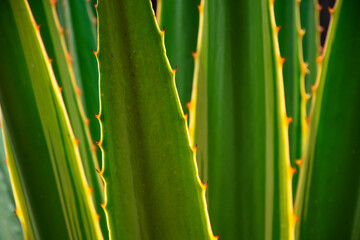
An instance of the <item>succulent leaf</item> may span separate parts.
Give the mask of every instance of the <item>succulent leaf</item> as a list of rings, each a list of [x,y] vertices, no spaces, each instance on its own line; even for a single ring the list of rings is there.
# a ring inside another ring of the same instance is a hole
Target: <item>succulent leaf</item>
[[[49,58],[53,60],[51,63],[58,84],[62,89],[61,93],[66,107],[69,118],[75,137],[78,141],[78,146],[84,169],[89,187],[93,192],[93,199],[95,203],[103,202],[103,193],[101,180],[95,170],[99,168],[96,152],[96,147],[92,141],[80,96],[81,90],[76,81],[73,65],[75,60],[78,64],[80,54],[71,54],[68,50],[65,43],[64,34],[60,32],[60,26],[56,10],[55,5],[48,0],[30,0],[29,4],[33,12],[36,22],[41,26],[40,31]],[[93,69],[88,71],[88,74],[93,75],[92,79],[96,78],[97,74],[96,61],[91,51],[91,44],[88,48],[87,60],[94,63]],[[100,223],[105,236],[107,231],[106,219],[101,207],[96,204],[96,210],[100,216]],[[80,1],[69,1],[73,3],[64,2],[67,14],[71,13],[73,5]],[[68,18],[68,31],[76,26]],[[69,35],[69,41],[71,44],[74,36]],[[86,12],[85,4],[89,4],[86,1],[82,1]],[[92,91],[97,87],[92,85]],[[94,96],[94,102],[99,100]],[[71,45],[73,50],[76,46]],[[86,45],[85,40],[83,45]]]
[[[24,192],[24,205],[30,216],[30,223],[33,227],[35,239],[65,239],[74,238],[97,239],[101,238],[101,233],[86,181],[75,137],[71,129],[70,124],[61,95],[60,90],[53,73],[50,62],[41,39],[39,30],[40,26],[36,24],[26,1],[20,0],[0,2],[0,24],[5,38],[0,38],[0,43],[4,48],[0,57],[0,101],[6,126],[14,156],[16,168],[21,180],[21,185]],[[25,236],[26,239],[32,236]]]
[[[207,214],[205,199],[205,185],[202,185],[198,177],[195,161],[195,149],[191,147],[184,115],[181,108],[174,81],[175,71],[171,69],[165,54],[163,35],[157,25],[150,1],[146,0],[135,1],[131,0],[122,1],[99,1],[98,6],[99,42],[98,54],[100,73],[101,109],[99,116],[102,128],[102,138],[99,144],[103,150],[104,168],[100,173],[105,181],[106,200],[103,206],[107,215],[111,239],[158,239],[159,235],[163,239],[214,239]]]
[[[195,75],[192,100],[190,104],[190,133],[193,143],[198,145],[198,166],[204,182],[209,181],[208,208],[214,231],[225,239],[261,239],[265,238],[282,239],[293,239],[294,217],[292,209],[292,191],[291,187],[292,171],[289,158],[287,133],[290,120],[286,114],[282,69],[283,59],[280,55],[277,36],[277,27],[275,22],[273,1],[205,1],[204,13],[201,17],[199,40],[195,66]]]
[[[6,158],[5,152],[4,139],[3,135],[0,131],[0,239],[23,239],[23,234],[19,220],[14,212],[18,213],[17,212],[17,208],[15,207],[15,203],[11,186],[8,168],[9,164],[12,160],[9,156]],[[1,129],[4,130],[4,123],[0,122]]]
[[[323,55],[318,60],[320,66],[316,84],[312,87],[313,93],[313,106],[311,114],[310,132],[303,165],[303,169],[300,174],[296,203],[296,210],[300,220],[299,224],[296,230],[297,239],[319,238],[324,239],[360,239],[360,214],[359,208],[360,202],[360,164],[358,160],[360,156],[360,128],[358,122],[358,108],[360,101],[360,96],[357,92],[360,88],[360,70],[358,66],[360,53],[360,32],[355,30],[351,27],[360,6],[360,2],[353,0],[338,0],[332,10],[332,17]]]

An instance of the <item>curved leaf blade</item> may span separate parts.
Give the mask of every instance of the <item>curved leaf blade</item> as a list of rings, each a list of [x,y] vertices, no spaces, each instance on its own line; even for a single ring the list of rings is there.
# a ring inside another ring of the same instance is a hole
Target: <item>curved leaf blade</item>
[[[103,150],[104,167],[102,173],[106,186],[106,201],[104,205],[110,230],[110,239],[156,239],[160,236],[164,239],[213,239],[205,205],[205,186],[201,185],[197,173],[193,150],[190,145],[186,124],[176,91],[174,80],[174,73],[170,68],[165,52],[163,41],[163,35],[158,29],[150,1],[146,0],[135,1],[126,0],[122,1],[99,1],[98,6],[99,40],[99,50],[98,55],[100,70],[101,110],[99,117],[102,127],[102,139],[100,145]]]
[[[38,30],[26,1],[20,0],[0,2],[0,24],[6,37],[0,38],[0,45],[7,46],[0,56],[0,101],[11,144],[25,197],[25,205],[30,213],[31,221],[35,230],[34,234],[36,239],[60,239],[77,238],[96,239],[101,238],[101,234],[82,167],[78,151],[57,83],[55,79]]]

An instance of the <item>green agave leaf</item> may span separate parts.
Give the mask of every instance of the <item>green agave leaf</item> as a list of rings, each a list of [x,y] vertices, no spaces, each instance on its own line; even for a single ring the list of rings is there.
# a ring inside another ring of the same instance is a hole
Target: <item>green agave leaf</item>
[[[86,114],[86,116],[89,120],[89,123],[92,139],[99,142],[100,136],[100,128],[99,123],[94,116],[99,110],[99,95],[98,72],[97,62],[93,52],[96,48],[96,18],[93,16],[89,1],[65,1],[67,8],[68,29],[70,41],[70,52],[73,56],[73,63],[76,79],[80,82],[82,92],[82,96]],[[99,164],[101,167],[101,151],[99,151]]]
[[[35,239],[36,237],[34,226],[32,222],[30,217],[30,213],[25,203],[26,203],[24,189],[21,183],[21,179],[16,164],[13,151],[11,145],[8,134],[8,131],[4,122],[4,126],[2,128],[2,134],[4,137],[4,143],[6,158],[7,167],[11,176],[11,183],[13,191],[14,197],[12,200],[15,200],[16,210],[14,205],[14,209],[12,216],[18,216],[17,223],[12,227],[20,227],[20,221],[21,223],[23,232],[20,230],[19,234],[13,234],[3,239],[12,239],[17,237],[20,239]],[[9,216],[8,222],[11,218]],[[2,120],[4,118],[1,116]],[[5,224],[1,226],[6,226]]]
[[[154,14],[149,0],[124,0],[122,1],[99,1],[98,10],[99,38],[99,50],[98,55],[100,71],[101,109],[99,116],[102,127],[102,139],[99,144],[103,150],[104,167],[101,173],[105,181],[106,200],[103,206],[107,215],[111,239],[215,239],[212,234],[206,208],[204,189],[198,177],[194,156],[195,149],[191,149],[185,120],[176,91],[173,72],[166,57],[163,41],[163,35],[157,26]]]
[[[55,79],[38,30],[26,1],[20,0],[0,2],[0,24],[5,37],[0,38],[0,45],[5,46],[0,57],[0,100],[11,146],[24,193],[24,205],[29,213],[34,232],[35,239],[68,239],[72,238],[95,239],[101,238],[101,234],[94,208],[91,202],[90,192],[83,171],[78,147],[68,119],[58,86]],[[24,236],[30,239],[33,236]]]
[[[301,125],[300,102],[301,101],[300,90],[301,83],[300,82],[300,64],[299,59],[302,58],[302,44],[301,39],[298,38],[300,27],[297,23],[298,17],[296,13],[297,7],[297,1],[293,0],[292,1],[284,0],[275,0],[275,12],[276,22],[279,27],[279,43],[281,55],[286,59],[283,66],[284,83],[286,106],[288,115],[292,117],[293,121],[289,128],[290,159],[293,167],[295,167],[295,160],[301,158],[302,154],[301,153],[302,146],[301,142],[302,138]],[[295,183],[293,187],[297,187]]]
[[[317,30],[316,22],[318,15],[317,16],[315,1],[311,0],[295,1],[277,0],[275,3],[275,14],[277,22],[280,27],[279,38],[280,53],[285,59],[283,72],[287,112],[289,116],[292,116],[293,122],[289,128],[289,134],[290,156],[292,166],[297,168],[297,172],[293,176],[293,195],[295,196],[298,178],[298,164],[302,164],[303,150],[305,145],[308,132],[307,111],[308,101],[311,97],[309,87],[314,81],[316,74],[317,41],[319,36]],[[302,26],[302,19],[304,24]]]
[[[55,7],[49,0],[29,0],[30,6],[33,10],[34,17],[37,23],[41,26],[40,30],[48,56],[53,59],[52,64],[55,76],[59,85],[62,89],[62,94],[69,118],[75,137],[78,142],[79,151],[89,187],[94,191],[93,200],[97,203],[103,201],[103,194],[101,180],[95,170],[99,168],[96,155],[96,146],[93,144],[88,127],[85,123],[85,116],[79,95],[80,88],[76,84],[74,69],[71,67],[75,58],[77,63],[79,54],[72,55],[68,53],[63,35],[64,30],[60,31],[60,26],[57,17]],[[105,215],[99,204],[96,204],[96,209],[100,217],[101,228],[105,235],[107,235],[107,227]],[[96,71],[93,78],[97,76],[96,60],[91,50],[91,46],[88,47],[88,54],[84,58],[88,58],[94,62],[92,72]],[[70,8],[66,10],[71,12],[71,8],[70,4],[65,2],[65,8]],[[68,29],[73,29],[72,21],[69,21],[67,25]],[[73,43],[72,38],[76,36],[69,34],[69,42]],[[85,7],[86,1],[82,1]],[[72,46],[73,50],[77,46]],[[95,103],[98,98],[94,98]],[[80,2],[78,1],[69,1],[72,2]],[[95,109],[94,113],[98,112]],[[80,12],[79,14],[85,14]]]
[[[181,104],[184,112],[187,112],[186,104],[191,100],[192,82],[194,71],[194,59],[192,55],[196,50],[196,45],[197,39],[199,18],[198,5],[200,4],[200,0],[159,0],[157,8],[157,17],[160,28],[166,29],[165,39],[166,53],[172,67],[178,69],[175,79],[176,83],[176,87],[179,95]]]
[[[291,168],[288,149],[288,124],[290,120],[286,115],[282,70],[282,60],[278,47],[274,14],[274,7],[271,1],[255,1],[216,0],[205,1],[204,14],[201,18],[197,60],[195,64],[194,90],[190,107],[190,133],[193,143],[198,145],[197,157],[199,170],[204,181],[209,181],[208,208],[213,227],[215,233],[219,233],[221,238],[228,239],[294,239],[293,231],[295,222],[292,206],[291,180],[293,168]]]
[[[320,67],[316,85],[312,88],[314,104],[312,108],[309,140],[301,173],[296,204],[296,210],[300,220],[296,233],[298,239],[360,239],[360,161],[360,128],[358,123],[360,98],[359,92],[360,86],[360,71],[359,67],[360,45],[360,32],[354,29],[353,24],[360,8],[360,2],[355,0],[338,0],[333,10],[331,22],[323,56],[319,57]]]
[[[9,162],[9,159],[6,159],[5,152],[3,135],[4,134],[0,133],[0,239],[23,239],[23,235],[21,227],[19,220],[14,212],[16,211],[15,204],[13,194],[11,187],[10,181],[7,164],[5,164]]]

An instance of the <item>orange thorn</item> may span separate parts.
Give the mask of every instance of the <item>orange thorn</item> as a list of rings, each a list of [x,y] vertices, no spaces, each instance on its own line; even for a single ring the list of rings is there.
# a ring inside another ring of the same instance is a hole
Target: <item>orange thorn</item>
[[[197,59],[197,53],[196,52],[192,52],[192,55],[194,59]]]
[[[96,172],[99,174],[101,174],[101,171],[97,169],[96,168]]]
[[[183,115],[185,116],[184,117],[187,122],[188,118],[189,113],[187,113]]]
[[[94,141],[95,144],[100,147],[100,141]]]
[[[318,2],[316,5],[316,9],[317,11],[321,11],[322,9],[322,4],[321,6]]]
[[[95,118],[99,120],[100,116],[100,112],[99,114],[93,114]]]
[[[295,159],[295,163],[300,167],[301,167],[303,163],[303,159],[297,159],[296,161]]]
[[[63,88],[62,87],[58,87],[59,91],[62,92]]]
[[[300,221],[299,217],[294,214],[294,221],[295,223]]]
[[[188,109],[189,110],[191,110],[192,104],[191,100],[190,102],[187,103],[186,106]]]
[[[324,31],[324,28],[320,25],[317,26],[317,30],[320,34],[321,33]]]
[[[293,120],[292,117],[286,117],[286,120],[288,126]]]
[[[334,11],[335,13],[335,8],[328,7],[328,12],[329,10],[330,15],[333,15]]]
[[[280,64],[283,65],[283,63],[284,63],[286,59],[280,56]]]
[[[104,208],[105,208],[105,203],[103,203],[99,202],[101,207]]]
[[[318,86],[317,85],[316,83],[315,85],[311,86],[311,90],[313,93],[316,92]]]
[[[48,58],[49,63],[51,64],[53,60],[54,59]]]
[[[100,219],[100,215],[98,214],[96,214],[98,221]]]
[[[81,140],[75,139],[76,146],[77,145],[78,145],[80,141]]]
[[[297,171],[297,169],[295,168],[290,167],[291,169],[291,175],[294,175]]]
[[[64,28],[62,27],[60,27],[59,32],[62,36],[64,32]]]
[[[89,125],[89,121],[90,122],[89,118],[85,118],[84,120],[86,125]]]
[[[93,48],[92,50],[93,53],[96,57],[98,53],[98,49],[96,52]]]
[[[174,72],[172,73],[176,73],[177,69],[177,65],[172,71]]]
[[[192,149],[192,150],[196,152],[197,150],[197,143],[194,148],[193,146]]]
[[[57,0],[50,0],[51,5],[55,7],[55,6],[57,2]]]
[[[40,30],[40,26],[42,25],[38,25],[35,23],[37,31],[38,30]]]
[[[80,96],[81,95],[81,91],[79,87],[75,86],[77,87],[75,88],[77,96]]]
[[[322,63],[324,56],[325,55],[320,55],[316,58],[316,62],[320,64]]]
[[[219,239],[219,235],[214,236],[216,235],[214,235],[212,236],[216,239]]]
[[[92,144],[92,150],[96,151],[97,150],[97,146],[94,144]]]
[[[164,25],[161,31],[164,35],[165,32],[165,27]]]
[[[301,38],[305,35],[305,30],[301,28],[298,30],[298,34],[299,34]]]
[[[306,74],[309,74],[310,73],[308,68],[308,64],[304,62],[302,62],[301,65],[301,71]]]
[[[6,157],[5,160],[5,162],[8,166],[8,161]]]
[[[281,26],[275,26],[275,33],[278,34],[281,28]]]
[[[89,187],[88,187],[90,194],[92,194],[94,189]]]
[[[203,189],[206,189],[208,185],[208,181],[204,184],[205,183],[201,183]]]
[[[307,124],[310,124],[310,117],[309,115],[306,119]]]
[[[14,214],[18,215],[18,210],[16,208],[14,211]]]
[[[97,8],[98,6],[98,4],[93,3],[94,7]]]
[[[202,1],[200,5],[198,5],[198,7],[199,13],[203,13],[204,5]]]
[[[70,64],[72,64],[73,60],[71,55],[69,52],[67,55],[67,58]]]

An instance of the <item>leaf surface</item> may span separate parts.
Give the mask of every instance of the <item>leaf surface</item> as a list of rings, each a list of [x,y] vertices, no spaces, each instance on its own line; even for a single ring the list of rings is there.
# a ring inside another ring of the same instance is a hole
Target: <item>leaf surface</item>
[[[274,7],[271,1],[239,1],[206,1],[200,23],[200,30],[198,46],[198,55],[195,65],[194,91],[190,105],[190,131],[192,142],[198,146],[197,160],[202,179],[209,182],[208,199],[208,208],[214,232],[224,239],[293,239],[294,218],[292,209],[291,170],[288,148],[288,119],[286,114],[281,59],[278,47],[274,14]]]
[[[185,119],[175,87],[174,74],[165,55],[163,36],[158,27],[149,0],[125,0],[123,1],[99,1],[98,6],[99,40],[99,50],[98,54],[100,74],[101,111],[99,117],[102,127],[102,139],[100,145],[103,150],[104,167],[101,173],[105,181],[106,201],[104,205],[110,230],[110,239],[214,239],[206,211],[205,188],[199,180],[195,162],[195,151],[190,145]]]
[[[360,86],[360,71],[359,67],[360,45],[360,32],[354,29],[353,24],[360,8],[360,2],[353,0],[338,0],[333,11],[324,53],[319,59],[321,63],[321,71],[313,88],[313,97],[315,101],[311,114],[310,133],[303,168],[301,172],[296,204],[296,210],[300,220],[296,233],[298,239],[359,239],[360,235],[360,173],[360,128],[358,123],[360,98],[359,92]]]
[[[24,192],[24,205],[29,213],[34,232],[35,239],[69,239],[73,238],[94,239],[101,238],[101,234],[81,163],[79,152],[74,134],[71,129],[59,88],[56,81],[38,29],[27,2],[22,0],[2,1],[0,5],[0,24],[5,37],[0,38],[0,45],[5,46],[0,57],[0,102],[2,107],[4,119],[8,132],[17,170],[21,180],[21,185]]]

